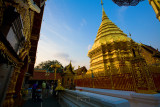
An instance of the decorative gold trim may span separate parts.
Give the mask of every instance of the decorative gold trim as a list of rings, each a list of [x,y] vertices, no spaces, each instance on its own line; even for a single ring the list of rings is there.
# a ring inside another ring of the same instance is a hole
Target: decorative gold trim
[[[11,62],[13,62],[18,65],[21,63],[10,53],[10,52],[2,42],[0,40],[0,50],[10,58],[7,59]]]
[[[40,13],[41,9],[35,4],[33,0],[27,0],[28,3],[30,8],[34,11],[37,11],[35,12]]]

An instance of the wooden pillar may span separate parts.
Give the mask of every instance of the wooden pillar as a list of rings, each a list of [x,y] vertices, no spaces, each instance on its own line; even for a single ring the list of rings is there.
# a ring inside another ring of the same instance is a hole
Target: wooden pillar
[[[25,76],[25,74],[28,70],[28,64],[29,66],[28,62],[28,58],[27,56],[24,60],[24,65],[21,67],[20,72],[17,78],[17,81],[15,87],[15,95],[18,97],[15,98],[15,102],[16,106],[21,106],[22,100],[22,98],[21,91]]]

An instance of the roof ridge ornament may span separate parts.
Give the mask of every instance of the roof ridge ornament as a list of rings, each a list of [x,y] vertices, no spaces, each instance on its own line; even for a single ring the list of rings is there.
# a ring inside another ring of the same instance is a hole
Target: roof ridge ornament
[[[102,10],[103,11],[104,10],[103,5],[104,4],[102,0],[101,0]]]

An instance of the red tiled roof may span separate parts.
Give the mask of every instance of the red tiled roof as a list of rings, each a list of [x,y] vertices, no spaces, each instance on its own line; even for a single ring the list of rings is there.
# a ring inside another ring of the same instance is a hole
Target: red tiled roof
[[[33,77],[29,80],[54,80],[55,74],[55,73],[49,73],[49,76],[46,76],[46,72],[33,72]],[[56,73],[56,79],[56,80],[61,78],[61,74],[60,73]]]

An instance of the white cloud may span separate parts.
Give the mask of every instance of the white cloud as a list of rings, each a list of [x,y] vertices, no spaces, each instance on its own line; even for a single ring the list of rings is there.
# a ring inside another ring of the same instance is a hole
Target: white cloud
[[[90,50],[92,47],[90,43],[88,46],[88,50]]]
[[[36,58],[36,64],[34,65],[37,65],[43,61],[49,60],[53,59],[52,54],[53,56],[53,52],[54,54],[57,50],[58,52],[57,45],[56,44],[51,41],[53,40],[51,40],[45,35],[41,34],[41,36],[39,37],[41,37],[38,44],[38,48]]]
[[[128,8],[129,7],[123,6],[119,8],[118,11],[118,18],[120,22],[124,23],[124,19],[125,13]]]
[[[62,63],[63,66],[65,66],[69,64],[70,62],[71,61],[73,65],[78,65],[76,64],[77,62],[73,59],[71,58],[69,54],[65,53],[58,52],[58,53],[53,54],[53,57],[57,60]]]
[[[127,6],[126,6],[122,6],[121,8],[120,6],[119,13],[121,13],[125,12],[128,8]]]
[[[83,18],[80,24],[81,26],[82,27],[86,25],[87,25],[87,23],[85,19]]]
[[[73,66],[74,66],[76,70],[78,67],[79,66],[86,66],[87,69],[89,69],[89,60],[86,60],[84,59],[76,61],[74,57],[73,59],[69,54],[61,52],[55,47],[56,45],[50,42],[51,41],[46,39],[47,37],[46,38],[39,41],[38,49],[37,58],[35,66],[44,61],[51,60],[57,60],[64,66],[68,65],[70,62],[71,61]],[[50,46],[53,45],[54,45],[54,47]],[[44,35],[41,37],[45,37]]]
[[[54,29],[55,27],[50,25],[46,23],[43,24],[43,25],[47,31],[48,30],[51,34],[49,34],[57,37],[66,42],[70,42],[67,38],[59,33],[55,30]]]
[[[68,31],[72,31],[72,29],[69,25],[65,24],[64,23],[64,28]]]
[[[64,65],[65,65],[69,64],[70,60],[69,54],[63,53],[57,53],[52,56],[54,57],[58,60]]]

